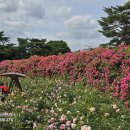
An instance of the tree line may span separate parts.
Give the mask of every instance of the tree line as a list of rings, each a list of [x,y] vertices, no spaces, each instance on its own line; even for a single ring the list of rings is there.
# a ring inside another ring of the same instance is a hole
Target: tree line
[[[25,38],[18,38],[18,45],[16,46],[15,44],[9,43],[9,38],[5,36],[3,31],[1,31],[0,34],[0,61],[8,59],[10,60],[15,59],[28,58],[33,55],[47,56],[48,55],[56,55],[60,53],[65,54],[63,53],[69,52],[71,51],[66,42],[61,40],[59,41],[51,41],[47,42],[46,39],[42,39],[32,38],[33,39]],[[118,6],[118,5],[104,8],[104,12],[106,13],[106,17],[101,17],[101,19],[97,22],[101,25],[101,30],[97,30],[105,36],[111,40],[107,43],[103,43],[99,45],[103,47],[114,46],[118,46],[121,44],[130,45],[130,0],[123,5]]]
[[[63,54],[67,52],[71,52],[71,50],[68,46],[68,45],[65,41],[61,40],[57,40],[55,41],[51,40],[47,42],[47,40],[46,39],[42,39],[32,38],[31,39],[27,38],[17,38],[18,44],[18,45],[11,43],[10,43],[9,39],[10,38],[5,36],[4,31],[1,31],[0,34],[0,61],[5,60],[22,59],[29,58],[31,56],[36,55],[43,56],[54,55]]]

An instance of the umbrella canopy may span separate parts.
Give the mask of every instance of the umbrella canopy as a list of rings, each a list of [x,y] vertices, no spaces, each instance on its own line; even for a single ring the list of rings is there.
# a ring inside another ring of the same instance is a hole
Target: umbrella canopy
[[[0,76],[4,76],[13,77],[25,77],[26,75],[20,73],[14,72],[7,72],[9,73],[4,73],[0,74]]]

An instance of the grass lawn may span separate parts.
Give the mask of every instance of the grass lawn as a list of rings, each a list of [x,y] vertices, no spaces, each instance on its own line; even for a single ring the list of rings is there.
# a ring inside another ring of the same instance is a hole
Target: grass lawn
[[[91,130],[130,130],[130,111],[124,107],[123,102],[113,98],[109,94],[99,92],[95,90],[90,87],[85,88],[85,87],[82,83],[72,84],[68,83],[64,79],[60,78],[48,79],[38,78],[30,79],[32,78],[21,79],[21,84],[25,92],[21,93],[15,88],[12,93],[8,95],[4,103],[0,103],[0,113],[4,113],[7,112],[7,114],[12,113],[16,116],[12,117],[13,121],[0,122],[0,125],[3,130],[33,130],[31,129],[38,130],[80,130],[82,125],[86,125],[91,127]],[[9,80],[2,78],[3,81],[6,85],[9,81]]]

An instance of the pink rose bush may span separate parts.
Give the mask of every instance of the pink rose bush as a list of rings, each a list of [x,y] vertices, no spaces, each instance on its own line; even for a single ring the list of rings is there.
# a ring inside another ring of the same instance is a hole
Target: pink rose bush
[[[130,56],[129,50],[130,46],[119,46],[121,47],[111,49],[107,48],[96,48],[88,52],[83,51],[79,52],[67,53],[63,55],[56,55],[44,57],[42,56],[33,56],[28,59],[19,60],[5,61],[0,62],[0,73],[7,72],[11,72],[11,71],[23,73],[29,76],[34,77],[34,76],[47,77],[59,76],[59,75],[68,77],[69,78],[71,82],[77,82],[81,81],[86,83],[98,90],[102,92],[108,92],[113,96],[118,98],[124,101],[126,107],[130,107],[130,58],[129,60]]]

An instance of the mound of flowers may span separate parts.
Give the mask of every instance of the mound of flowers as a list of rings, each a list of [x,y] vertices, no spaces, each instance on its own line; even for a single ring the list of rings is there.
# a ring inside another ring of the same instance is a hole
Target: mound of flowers
[[[46,77],[61,76],[61,75],[69,77],[72,83],[73,82],[82,81],[85,83],[90,85],[98,90],[102,91],[103,92],[108,92],[114,96],[119,98],[124,101],[126,107],[130,107],[130,84],[129,86],[130,80],[130,46],[119,46],[121,47],[111,49],[107,48],[96,48],[88,52],[80,51],[82,52],[65,53],[67,54],[55,56],[56,55],[44,57],[40,56],[33,56],[28,59],[7,61],[0,62],[0,73],[13,71],[14,72],[20,72],[32,77],[35,76]]]

